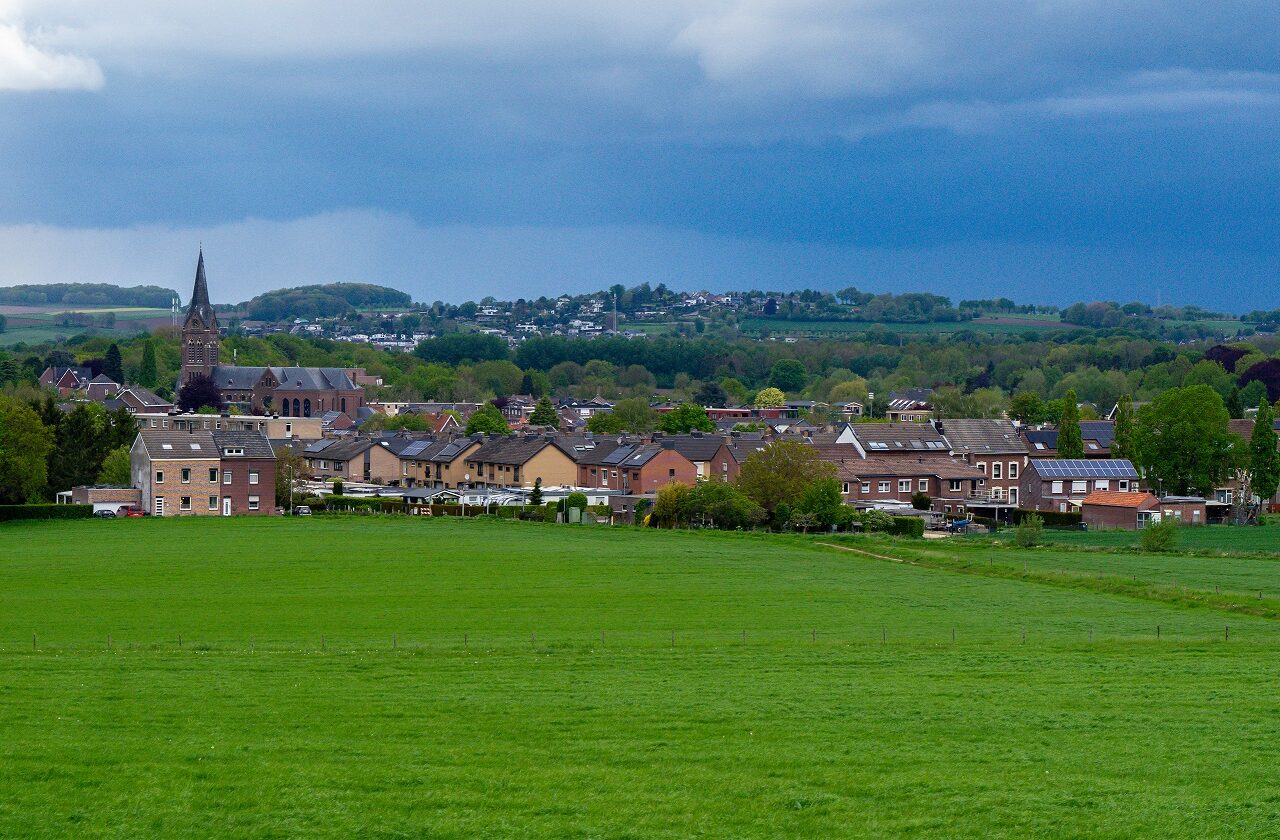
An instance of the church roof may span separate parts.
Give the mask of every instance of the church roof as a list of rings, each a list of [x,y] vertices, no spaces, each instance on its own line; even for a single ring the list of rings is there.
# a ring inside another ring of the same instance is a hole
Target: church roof
[[[210,302],[209,297],[202,248],[199,254],[193,291],[187,314],[188,323],[193,317],[197,317],[206,329],[216,329],[217,325],[216,314]]]
[[[219,388],[226,390],[249,390],[255,387],[266,371],[270,370],[279,384],[279,389],[308,390],[355,390],[359,389],[342,368],[275,367],[233,366],[220,365],[213,370],[212,377]]]

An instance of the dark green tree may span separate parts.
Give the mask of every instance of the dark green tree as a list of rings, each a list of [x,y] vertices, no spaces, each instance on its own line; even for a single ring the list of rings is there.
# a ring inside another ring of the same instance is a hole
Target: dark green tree
[[[1233,385],[1225,401],[1225,406],[1231,419],[1240,419],[1244,417],[1244,409],[1240,389]]]
[[[1136,431],[1136,416],[1134,411],[1131,397],[1126,394],[1120,397],[1118,404],[1114,428],[1114,439],[1111,452],[1113,458],[1120,459],[1136,460],[1136,453],[1134,449],[1134,438]]]
[[[491,403],[487,403],[472,414],[468,420],[465,431],[467,435],[481,433],[486,434],[507,435],[511,433],[509,425],[499,409]]]
[[[1195,494],[1205,495],[1224,482],[1239,461],[1245,443],[1228,430],[1229,419],[1223,400],[1215,390],[1205,384],[1167,390],[1138,412],[1135,448],[1144,476],[1158,492],[1179,495]]]
[[[1040,423],[1046,420],[1046,408],[1044,400],[1036,393],[1028,391],[1021,391],[1011,398],[1008,411],[1009,417],[1023,423]]]
[[[55,493],[65,491],[77,486],[95,483],[109,448],[111,433],[100,408],[80,405],[64,416],[55,430],[55,445],[49,456],[48,479],[50,489]]]
[[[1084,459],[1084,451],[1079,419],[1078,401],[1074,390],[1069,390],[1064,396],[1062,402],[1062,416],[1058,425],[1057,448],[1057,457],[1061,459]]]
[[[177,398],[177,407],[184,412],[199,412],[203,407],[219,411],[224,407],[221,390],[211,377],[201,374],[196,374],[180,387]]]
[[[713,407],[722,407],[726,405],[728,398],[726,391],[720,384],[714,381],[707,381],[702,384],[695,395],[695,401],[702,406]]]
[[[692,431],[702,431],[707,432],[715,430],[715,424],[709,417],[702,407],[693,403],[682,403],[680,406],[662,415],[660,421],[660,427],[663,432],[670,434],[680,434]]]
[[[835,479],[835,465],[820,459],[817,451],[812,446],[790,441],[775,441],[768,446],[751,454],[742,465],[736,484],[738,488],[768,512],[775,514],[780,505],[787,505],[789,510],[801,501],[810,485],[821,479]]]
[[[32,407],[17,400],[0,395],[0,504],[20,504],[39,499],[48,484],[48,457],[53,445],[53,431],[42,422],[39,414]]]
[[[155,347],[153,340],[147,340],[143,346],[141,360],[138,375],[138,384],[148,389],[156,387],[158,383],[158,376]]]
[[[803,363],[795,359],[783,359],[776,361],[770,372],[769,385],[785,392],[797,392],[803,389],[807,381],[807,372]]]
[[[112,343],[108,348],[105,355],[103,373],[115,382],[119,384],[124,384],[124,377],[123,362],[120,349],[116,343]]]
[[[1280,486],[1280,453],[1277,449],[1277,434],[1274,428],[1275,415],[1271,405],[1264,398],[1260,402],[1249,445],[1249,465],[1251,491],[1265,501],[1273,497]]]
[[[549,398],[545,396],[539,399],[529,419],[530,425],[543,426],[555,428],[559,428],[559,416],[556,411],[554,406]]]
[[[529,494],[528,503],[533,506],[541,506],[543,502],[542,482],[541,477],[537,477]]]

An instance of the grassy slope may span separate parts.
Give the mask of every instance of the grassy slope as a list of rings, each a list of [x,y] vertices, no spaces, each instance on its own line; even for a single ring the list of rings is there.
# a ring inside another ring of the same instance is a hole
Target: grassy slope
[[[1181,549],[1202,552],[1269,552],[1280,556],[1280,523],[1261,527],[1208,526],[1183,528],[1179,533],[1178,545]],[[1113,530],[1044,530],[1044,539],[1047,543],[1078,547],[1123,548],[1137,547],[1140,535],[1136,531]],[[1015,533],[1012,528],[998,532],[997,538],[1004,541],[1013,541]]]
[[[1232,642],[1218,642],[1223,614],[1005,580],[985,579],[867,559],[786,540],[485,523],[311,520],[22,523],[0,528],[0,787],[0,835],[572,836],[576,837],[1091,834],[1105,836],[1273,833],[1280,810],[1270,792],[1280,626],[1232,615]],[[41,651],[31,652],[30,632],[41,633]]]

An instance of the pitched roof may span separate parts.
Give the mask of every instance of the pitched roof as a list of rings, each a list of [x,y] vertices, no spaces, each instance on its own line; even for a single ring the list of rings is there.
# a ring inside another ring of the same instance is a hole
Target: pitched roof
[[[199,254],[193,291],[187,314],[187,320],[197,316],[206,329],[214,329],[217,325],[216,313],[209,299],[202,248]]]
[[[1146,507],[1153,507],[1158,505],[1158,500],[1153,494],[1145,492],[1095,491],[1084,498],[1080,504],[1111,507],[1132,508],[1138,509]]]
[[[1136,479],[1138,475],[1131,462],[1126,459],[1031,459],[1030,464],[1032,469],[1043,478],[1076,478],[1080,479],[1103,478]]]
[[[703,462],[708,461],[715,456],[724,442],[721,436],[714,434],[696,432],[684,435],[673,435],[661,438],[660,442],[665,443],[670,442],[675,450],[692,462]]]
[[[271,459],[275,457],[274,451],[269,441],[264,434],[258,431],[238,430],[219,430],[212,433],[218,449],[219,453],[225,454],[225,450],[229,448],[238,448],[243,450],[243,456],[233,456],[238,457]]]
[[[949,443],[953,452],[960,454],[992,454],[1025,453],[1026,449],[1012,421],[999,419],[950,419],[941,422],[941,433]]]
[[[869,456],[880,452],[929,451],[948,452],[950,447],[946,439],[929,423],[880,423],[850,424],[846,426]]]
[[[211,431],[202,430],[182,430],[141,428],[138,433],[149,456],[153,459],[219,459],[219,449]]]
[[[139,403],[145,407],[156,406],[168,406],[173,404],[171,402],[160,397],[148,389],[135,385],[127,388],[121,392],[121,397],[125,393],[131,394]]]
[[[531,436],[513,435],[488,440],[468,456],[469,460],[485,463],[494,463],[518,465],[526,462],[552,443],[543,436]]]
[[[304,454],[313,458],[318,457],[329,460],[340,461],[349,461],[363,454],[376,444],[370,439],[353,437],[348,438],[319,441],[306,449]],[[319,447],[318,444],[326,444]]]

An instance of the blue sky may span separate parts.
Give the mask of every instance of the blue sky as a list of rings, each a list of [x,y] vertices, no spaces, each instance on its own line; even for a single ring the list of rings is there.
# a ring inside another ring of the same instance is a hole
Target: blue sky
[[[186,293],[197,241],[205,243],[214,298],[237,301],[269,287],[351,279],[395,285],[422,300],[529,296],[647,281],[681,287],[928,289],[959,298],[1000,295],[1035,303],[1104,298],[1193,303],[1231,310],[1280,306],[1280,52],[1280,4],[977,0],[961,3],[853,0],[655,0],[644,4],[558,0],[528,5],[490,0],[204,4],[123,0],[107,3],[0,1],[0,283],[76,280],[171,285]]]

